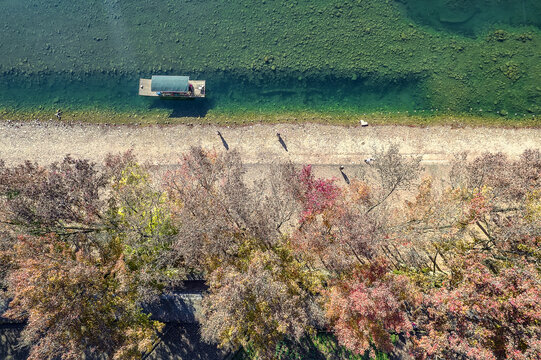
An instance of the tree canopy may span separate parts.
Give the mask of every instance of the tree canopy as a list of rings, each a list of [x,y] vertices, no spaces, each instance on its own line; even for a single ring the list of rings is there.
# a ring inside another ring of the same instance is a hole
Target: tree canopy
[[[259,359],[281,358],[277,351],[284,341],[299,342],[321,330],[332,332],[341,346],[356,354],[393,353],[420,359],[538,359],[541,353],[541,152],[529,149],[516,159],[489,153],[473,158],[459,153],[445,178],[435,179],[425,176],[418,157],[402,155],[396,145],[374,150],[374,161],[349,177],[349,183],[341,185],[337,179],[318,178],[310,164],[299,168],[290,163],[274,163],[257,182],[248,178],[240,155],[235,151],[217,152],[195,147],[183,156],[177,166],[163,176],[138,163],[132,154],[110,155],[101,166],[67,156],[62,162],[44,166],[28,162],[10,167],[0,162],[0,253],[3,298],[11,303],[6,316],[28,320],[22,340],[31,347],[31,359],[80,358],[87,353],[98,353],[109,358],[136,358],[149,349],[162,326],[143,312],[140,304],[181,285],[187,274],[202,276],[207,282],[200,321],[202,339],[228,349],[246,348]]]

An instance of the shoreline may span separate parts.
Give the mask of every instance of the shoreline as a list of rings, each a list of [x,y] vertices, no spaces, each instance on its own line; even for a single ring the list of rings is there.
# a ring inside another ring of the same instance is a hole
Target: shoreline
[[[139,160],[150,165],[163,166],[173,166],[178,163],[179,157],[193,146],[200,146],[218,151],[224,151],[237,149],[247,164],[264,167],[276,160],[287,160],[297,164],[311,164],[322,167],[336,167],[333,171],[338,169],[337,165],[354,166],[364,165],[363,159],[372,155],[375,150],[395,143],[400,146],[401,154],[422,155],[426,164],[445,165],[454,159],[454,155],[467,150],[472,157],[488,152],[501,152],[516,159],[525,149],[541,149],[541,128],[527,129],[482,128],[453,128],[449,126],[416,127],[410,126],[387,126],[349,127],[318,124],[258,124],[240,127],[196,126],[177,125],[129,126],[27,122],[0,122],[0,158],[8,164],[16,164],[29,160],[44,164],[62,160],[66,154],[100,163],[108,153],[119,153],[132,150]],[[279,132],[287,148],[276,139]]]
[[[527,114],[515,117],[491,115],[478,116],[467,114],[456,114],[423,112],[373,112],[364,114],[350,113],[307,112],[303,111],[251,112],[240,111],[236,113],[214,111],[210,111],[203,116],[187,116],[175,117],[166,109],[154,109],[146,111],[123,112],[107,110],[87,110],[63,111],[60,120],[56,118],[55,111],[50,110],[30,111],[14,111],[0,109],[0,123],[14,122],[25,123],[33,122],[63,124],[142,125],[186,125],[190,126],[201,125],[234,127],[261,124],[317,124],[343,126],[360,126],[360,121],[364,120],[373,126],[390,126],[394,125],[419,127],[442,126],[449,126],[453,128],[469,127],[504,128],[541,128],[541,115]]]

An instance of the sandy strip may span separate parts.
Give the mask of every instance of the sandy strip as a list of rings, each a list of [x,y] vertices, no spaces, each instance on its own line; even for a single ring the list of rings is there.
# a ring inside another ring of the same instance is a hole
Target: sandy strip
[[[229,149],[237,149],[247,164],[253,168],[263,166],[275,160],[286,159],[299,164],[314,164],[322,170],[340,165],[351,166],[362,166],[362,160],[370,155],[374,149],[393,143],[399,143],[402,153],[423,155],[423,163],[429,167],[438,167],[446,165],[454,154],[466,150],[475,156],[487,151],[505,153],[512,157],[517,157],[527,148],[541,149],[541,129],[466,128],[385,126],[347,127],[312,124],[290,125],[286,124],[270,125],[257,125],[233,128],[222,128],[211,126],[144,126],[67,125],[56,123],[21,123],[5,122],[0,124],[0,158],[8,164],[14,164],[29,160],[45,164],[62,159],[67,154],[100,162],[107,153],[123,152],[132,149],[140,161],[159,166],[170,166],[176,164],[180,155],[195,144],[225,152],[225,147],[216,131],[220,131]],[[282,136],[287,152],[279,141],[277,133]]]

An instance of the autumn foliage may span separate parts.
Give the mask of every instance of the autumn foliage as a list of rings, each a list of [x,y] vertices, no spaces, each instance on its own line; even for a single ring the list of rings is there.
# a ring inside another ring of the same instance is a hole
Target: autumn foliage
[[[403,358],[434,359],[540,359],[541,351],[541,153],[530,149],[514,160],[502,154],[487,154],[471,159],[465,154],[458,154],[445,179],[434,179],[423,175],[420,158],[402,155],[397,146],[374,151],[374,161],[350,176],[347,186],[336,178],[320,179],[310,165],[298,168],[290,163],[274,163],[257,181],[248,180],[240,155],[236,151],[216,152],[193,147],[158,184],[156,176],[129,154],[110,156],[99,170],[90,162],[70,158],[46,168],[29,162],[12,168],[0,163],[0,245],[5,301],[11,301],[7,316],[29,321],[23,335],[33,358],[80,358],[89,351],[113,358],[137,358],[149,348],[161,327],[140,309],[140,303],[179,285],[186,274],[204,277],[209,288],[204,297],[200,319],[202,339],[228,349],[247,348],[260,359],[273,359],[282,341],[299,341],[322,330],[334,334],[340,344],[355,354],[373,354],[377,350]]]
[[[79,359],[85,354],[98,353],[105,354],[113,358],[137,358],[140,353],[150,347],[154,334],[153,330],[155,326],[149,318],[138,309],[134,292],[130,287],[131,277],[123,260],[121,244],[115,240],[110,243],[102,256],[75,249],[53,235],[37,237],[21,236],[14,249],[14,255],[16,270],[11,273],[9,279],[10,286],[15,290],[6,316],[21,320],[27,319],[28,323],[23,334],[24,343],[32,344],[30,359],[55,359],[59,353],[63,359]]]
[[[336,281],[327,291],[327,314],[340,343],[355,353],[364,354],[367,350],[374,356],[372,345],[379,349],[389,352],[393,350],[391,335],[400,333],[409,334],[413,329],[411,316],[407,313],[408,303],[414,306],[416,302],[412,295],[413,288],[406,276],[389,273],[386,261],[382,259],[361,268],[346,280]]]
[[[539,285],[539,270],[533,266],[525,264],[502,268],[496,274],[482,263],[488,259],[485,255],[455,259],[461,263],[455,265],[453,277],[441,288],[432,290],[425,298],[423,305],[425,333],[416,341],[416,352],[419,358],[450,357],[458,357],[476,359],[536,359],[541,353],[541,314],[538,303],[541,295],[541,289]]]
[[[67,157],[60,163],[44,167],[29,163],[9,169],[0,163],[0,190],[2,206],[0,220],[7,226],[3,239],[6,244],[2,257],[9,269],[5,280],[8,286],[5,296],[12,299],[6,316],[27,322],[22,338],[22,345],[30,346],[30,359],[80,359],[90,354],[121,359],[136,359],[149,350],[161,326],[143,313],[139,303],[144,295],[156,288],[155,281],[149,281],[149,273],[157,273],[151,279],[160,278],[161,267],[155,258],[134,250],[160,247],[163,256],[167,253],[164,238],[168,232],[148,229],[160,229],[168,218],[147,200],[157,196],[144,185],[146,178],[133,175],[137,167],[132,156],[128,154],[108,157],[101,172],[92,163]],[[129,183],[131,191],[139,190],[137,197],[130,197],[122,188],[122,183]],[[129,217],[134,211],[138,216]],[[159,214],[160,220],[151,214]]]
[[[340,192],[339,188],[334,184],[336,180],[334,179],[316,179],[312,171],[311,164],[303,167],[298,175],[298,181],[300,186],[300,190],[298,194],[298,200],[302,205],[302,209],[299,220],[301,223],[321,213],[332,206],[336,198],[339,196]]]

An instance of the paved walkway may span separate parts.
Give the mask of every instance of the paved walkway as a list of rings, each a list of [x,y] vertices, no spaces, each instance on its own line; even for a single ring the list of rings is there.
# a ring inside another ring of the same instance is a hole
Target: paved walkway
[[[464,128],[455,130],[448,127],[429,127],[425,128],[397,126],[346,127],[310,124],[292,125],[288,124],[268,125],[257,125],[233,128],[220,128],[212,126],[144,126],[67,125],[55,123],[0,123],[0,158],[10,165],[29,160],[45,164],[62,159],[66,153],[100,162],[108,152],[116,153],[132,149],[140,161],[160,166],[175,166],[180,155],[195,144],[225,152],[225,142],[230,149],[237,149],[250,168],[258,168],[278,159],[287,159],[299,164],[312,164],[326,175],[338,176],[340,172],[327,170],[342,165],[349,167],[362,166],[362,160],[372,153],[373,149],[392,143],[400,144],[401,151],[408,154],[422,154],[425,167],[444,167],[455,153],[466,150],[475,155],[486,151],[503,152],[514,158],[528,148],[541,148],[541,129]],[[282,137],[283,144],[278,140],[277,133]],[[217,132],[222,134],[224,143]]]

